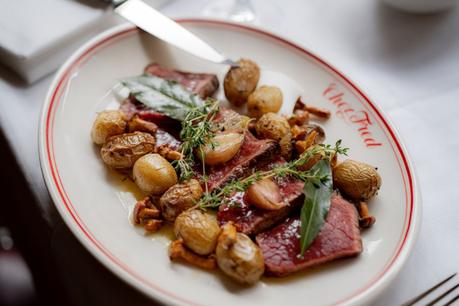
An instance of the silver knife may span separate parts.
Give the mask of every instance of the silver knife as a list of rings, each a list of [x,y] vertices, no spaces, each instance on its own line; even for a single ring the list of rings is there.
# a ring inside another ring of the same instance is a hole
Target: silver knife
[[[162,14],[141,0],[104,0],[110,3],[115,7],[114,11],[140,28],[146,32],[197,57],[219,64],[226,64],[235,67],[239,66],[236,62],[221,54],[204,41],[171,19]]]

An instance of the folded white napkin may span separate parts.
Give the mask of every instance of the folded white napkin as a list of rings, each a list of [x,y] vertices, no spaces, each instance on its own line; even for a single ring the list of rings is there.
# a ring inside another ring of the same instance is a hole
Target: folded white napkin
[[[0,61],[14,70],[28,82],[32,82],[53,71],[83,42],[98,33],[118,23],[122,22],[121,18],[116,18],[110,11],[109,7],[100,1],[94,0],[17,0],[13,1],[3,1],[0,13]],[[147,0],[145,1],[157,7],[165,2],[164,0]]]

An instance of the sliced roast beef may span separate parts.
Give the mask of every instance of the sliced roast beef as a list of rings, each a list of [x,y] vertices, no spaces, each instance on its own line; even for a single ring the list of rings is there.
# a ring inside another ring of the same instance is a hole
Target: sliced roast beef
[[[155,137],[156,139],[156,147],[158,147],[164,145],[168,145],[168,147],[176,151],[179,151],[181,143],[178,139],[171,134],[164,130],[160,128],[156,131]]]
[[[119,110],[125,114],[127,120],[131,120],[135,115],[142,119],[155,123],[161,130],[170,134],[177,140],[179,137],[181,126],[180,122],[169,117],[165,115],[154,111],[150,109],[143,104],[137,101],[133,97],[126,99],[121,103]]]
[[[126,98],[121,104],[119,110],[126,116],[127,120],[130,120],[138,113],[146,107],[142,104],[138,102],[136,102],[134,98]]]
[[[224,224],[230,221],[234,223],[238,230],[246,234],[256,234],[274,226],[285,219],[289,214],[303,203],[303,189],[304,183],[298,180],[291,178],[277,178],[276,182],[278,186],[282,197],[289,205],[277,210],[265,210],[250,205],[245,201],[244,193],[241,192],[234,194],[230,200],[231,205],[224,205],[220,206],[217,217],[220,224]],[[278,156],[274,161],[261,168],[256,167],[261,170],[268,170],[286,163],[283,158]]]
[[[188,90],[199,95],[201,98],[207,98],[215,93],[219,86],[219,82],[216,75],[203,73],[192,73],[169,69],[162,67],[155,63],[152,63],[144,69],[146,73],[170,80],[176,81],[184,86]],[[141,103],[135,100],[136,99],[132,97],[125,100],[120,107],[120,110],[124,112],[128,119],[132,118],[134,115],[138,115],[140,118],[157,123],[162,123],[168,125],[176,125],[177,121],[173,120],[162,114],[154,111],[146,107]]]
[[[175,126],[180,127],[180,122],[169,117],[161,113],[159,113],[139,102],[133,97],[131,97],[124,100],[121,104],[119,110],[124,113],[127,119],[129,120],[136,115],[142,119],[147,120],[159,125],[164,124],[174,125]]]
[[[266,232],[257,235],[256,240],[262,251],[265,261],[265,273],[269,275],[282,276],[301,270],[340,258],[358,255],[362,250],[362,245],[358,223],[358,216],[355,206],[345,200],[338,194],[333,194],[331,201],[331,206],[326,221],[319,234],[305,253],[303,257],[299,256],[300,252],[300,243],[299,239],[301,223],[298,217],[289,218],[285,222]]]
[[[246,132],[245,135],[244,141],[238,153],[229,161],[221,165],[212,166],[207,168],[206,173],[208,177],[208,187],[210,191],[234,179],[244,177],[252,173],[254,165],[261,164],[271,161],[278,151],[278,146],[276,142],[272,140],[260,140],[254,137],[250,132]],[[201,175],[199,172],[198,177]]]
[[[197,94],[202,98],[206,98],[213,95],[219,87],[219,82],[217,76],[213,74],[201,73],[193,73],[170,69],[165,68],[156,63],[154,63],[149,65],[145,68],[145,72],[149,74],[169,80],[176,81],[184,86],[188,90]]]

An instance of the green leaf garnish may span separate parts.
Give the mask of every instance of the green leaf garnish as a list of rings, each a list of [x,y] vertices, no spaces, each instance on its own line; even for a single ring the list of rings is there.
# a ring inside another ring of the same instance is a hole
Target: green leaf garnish
[[[183,121],[191,110],[205,105],[205,101],[195,94],[190,92],[177,82],[163,79],[152,75],[145,74],[140,76],[127,78],[120,81],[121,84],[129,89],[131,95],[135,97],[135,99],[150,108],[156,111],[164,114],[176,120]]]
[[[332,173],[329,161],[327,160],[321,160],[309,170],[310,173],[314,173],[317,179],[310,179],[305,181],[304,189],[305,201],[300,213],[301,225],[300,237],[301,257],[305,253],[320,231],[324,223],[330,207],[330,201],[333,190],[332,185]]]

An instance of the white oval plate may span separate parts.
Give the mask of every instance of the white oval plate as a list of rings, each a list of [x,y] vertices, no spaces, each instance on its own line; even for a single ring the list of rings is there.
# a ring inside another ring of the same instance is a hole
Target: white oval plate
[[[222,79],[226,68],[197,59],[127,25],[114,28],[99,35],[83,46],[62,66],[51,86],[43,109],[40,128],[40,154],[42,170],[50,193],[59,212],[78,239],[104,264],[125,281],[154,298],[166,303],[184,305],[282,305],[288,300],[288,305],[325,305],[366,303],[383,290],[401,268],[413,246],[420,222],[421,204],[411,163],[394,129],[383,114],[361,90],[342,74],[321,59],[293,43],[255,28],[218,21],[186,19],[179,22],[232,58],[247,57],[253,59],[263,67],[261,84],[277,84],[283,89],[286,105],[292,106],[296,95],[302,94],[306,101],[333,111],[332,119],[324,123],[328,144],[343,138],[343,144],[350,148],[350,157],[378,166],[383,180],[383,186],[378,196],[371,204],[371,210],[377,219],[376,225],[362,233],[364,249],[359,257],[339,261],[282,279],[264,278],[254,287],[243,288],[229,281],[219,272],[211,273],[180,264],[170,263],[167,254],[168,238],[163,235],[145,236],[131,225],[128,218],[129,210],[139,195],[130,191],[117,175],[107,170],[99,158],[98,149],[91,143],[90,130],[97,111],[117,107],[112,88],[119,78],[141,74],[147,64],[155,61],[165,66],[191,71],[214,72]],[[279,72],[296,81],[298,85],[288,87],[280,81],[281,77],[268,71]]]

